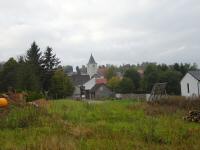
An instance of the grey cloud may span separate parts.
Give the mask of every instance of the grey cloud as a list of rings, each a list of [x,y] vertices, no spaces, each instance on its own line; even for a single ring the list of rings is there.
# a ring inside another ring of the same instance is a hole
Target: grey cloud
[[[30,47],[31,42],[36,41],[43,51],[47,45],[52,46],[57,54],[61,59],[63,64],[77,65],[86,64],[91,52],[100,64],[112,63],[116,64],[131,63],[139,63],[145,61],[155,61],[161,63],[188,62],[197,62],[200,66],[200,61],[198,56],[200,47],[199,43],[200,35],[200,4],[199,0],[178,0],[174,1],[164,0],[100,0],[42,0],[20,0],[16,1],[10,0],[0,0],[0,47],[1,61],[8,59],[11,56],[16,56],[24,54],[26,50]]]

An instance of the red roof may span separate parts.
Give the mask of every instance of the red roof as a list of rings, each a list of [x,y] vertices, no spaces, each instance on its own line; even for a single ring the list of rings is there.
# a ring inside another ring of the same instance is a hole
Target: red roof
[[[107,82],[108,81],[104,78],[98,78],[100,79],[96,79],[96,84],[106,84]]]

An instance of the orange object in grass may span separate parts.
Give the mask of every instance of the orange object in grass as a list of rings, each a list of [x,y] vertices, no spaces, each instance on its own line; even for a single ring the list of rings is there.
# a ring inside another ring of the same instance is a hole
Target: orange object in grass
[[[0,107],[6,107],[8,104],[8,100],[5,98],[0,98]]]

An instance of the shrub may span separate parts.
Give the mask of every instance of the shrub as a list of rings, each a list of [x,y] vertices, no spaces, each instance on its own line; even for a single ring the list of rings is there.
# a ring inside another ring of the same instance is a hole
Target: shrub
[[[40,92],[28,92],[28,94],[26,100],[28,102],[29,102],[39,99],[44,98],[44,95]]]

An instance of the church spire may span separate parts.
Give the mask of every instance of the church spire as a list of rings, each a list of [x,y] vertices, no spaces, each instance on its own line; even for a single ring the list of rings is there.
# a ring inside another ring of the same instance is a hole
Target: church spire
[[[88,64],[96,64],[96,63],[92,54],[91,54]]]
[[[90,79],[93,75],[97,74],[97,64],[94,59],[93,55],[91,54],[89,61],[87,65],[87,72],[90,77]]]

